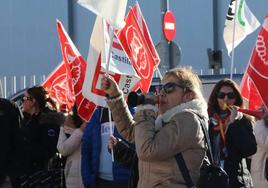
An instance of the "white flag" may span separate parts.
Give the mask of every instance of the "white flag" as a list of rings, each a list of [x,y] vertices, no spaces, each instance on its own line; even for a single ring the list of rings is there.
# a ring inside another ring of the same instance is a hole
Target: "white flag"
[[[125,24],[124,20],[127,3],[127,0],[78,0],[78,3],[82,6],[88,9],[104,19],[115,29],[118,29],[123,28]]]
[[[88,55],[87,62],[86,74],[83,86],[83,95],[91,101],[100,106],[106,106],[105,93],[101,90],[100,85],[100,81],[102,77],[106,72],[106,63],[108,50],[107,49],[110,43],[109,35],[106,33],[108,29],[106,22],[104,25],[103,18],[97,17],[95,22],[90,41],[89,51]],[[110,61],[109,70],[109,74],[114,77],[125,96],[129,94],[140,79],[133,68],[129,59],[123,49],[115,35],[114,37],[112,47],[111,57]]]
[[[242,40],[246,38],[246,36],[255,31],[260,25],[259,21],[256,18],[249,9],[247,5],[246,4],[245,0],[236,0],[231,0],[226,18],[223,36],[229,56],[232,49],[234,23],[233,23],[235,16],[235,11],[236,13],[235,28],[234,48],[240,44],[238,43],[242,42]],[[236,1],[237,1],[237,10],[236,12],[235,9],[235,5]]]

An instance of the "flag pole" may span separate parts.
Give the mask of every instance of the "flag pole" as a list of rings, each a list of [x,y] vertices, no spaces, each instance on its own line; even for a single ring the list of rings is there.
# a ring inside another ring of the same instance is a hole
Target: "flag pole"
[[[109,32],[109,36],[110,42],[108,50],[108,57],[105,58],[107,64],[106,65],[106,75],[108,75],[109,69],[110,60],[111,54],[112,45],[113,43],[114,31],[111,25],[110,24]],[[113,130],[111,114],[110,108],[108,106],[109,122],[110,136],[114,135],[113,134]],[[112,162],[114,162],[114,152],[112,147],[111,150]],[[104,24],[106,24],[106,22],[103,18],[102,20],[103,20],[103,30],[105,29],[105,25]],[[106,38],[104,35],[104,40],[106,40]],[[105,36],[105,34],[107,32],[103,32]],[[105,41],[104,42],[105,44]],[[106,57],[106,54],[105,55]]]
[[[109,121],[110,135],[112,136],[114,131],[113,130],[112,122],[111,111],[109,107],[108,108]],[[112,147],[111,150],[112,162],[114,162],[114,151]]]
[[[156,69],[156,70],[159,76],[159,77],[161,81],[163,77],[158,67],[158,65]]]
[[[112,46],[113,42],[114,35],[114,31],[112,27],[113,26],[108,26],[110,27],[109,32],[110,46],[109,44],[108,54],[106,68],[106,74],[108,74],[110,61],[111,55]],[[103,23],[104,24],[106,24],[105,20]],[[105,36],[104,39],[105,41]],[[105,35],[105,32],[104,33]]]
[[[234,59],[234,53],[235,55],[234,51],[234,47],[235,33],[236,25],[237,9],[237,4],[238,0],[236,0],[235,3],[235,12],[234,16],[233,31],[232,45],[232,49],[231,53],[232,53],[231,57],[231,61],[230,76],[231,81],[233,79],[233,75]]]

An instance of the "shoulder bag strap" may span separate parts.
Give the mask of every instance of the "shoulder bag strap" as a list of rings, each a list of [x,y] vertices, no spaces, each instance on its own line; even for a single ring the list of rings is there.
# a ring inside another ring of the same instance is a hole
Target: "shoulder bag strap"
[[[175,158],[180,170],[181,170],[182,174],[183,177],[185,181],[188,188],[196,188],[196,186],[194,186],[193,182],[190,176],[189,171],[187,167],[184,159],[182,155],[182,153],[179,153],[175,155]],[[208,148],[208,153],[211,163],[214,164],[214,163],[211,146],[210,141],[210,140],[206,126],[206,122],[204,118],[200,115],[194,111],[192,112],[197,115],[199,118],[203,133],[205,137],[205,140],[207,144]]]
[[[187,186],[187,188],[196,188],[196,186],[194,186],[193,182],[190,176],[189,171],[187,167],[184,159],[181,153],[179,153],[175,155],[175,158],[180,170],[185,181]]]
[[[207,150],[208,156],[212,164],[214,164],[214,160],[213,158],[211,144],[208,132],[206,125],[207,125],[206,120],[203,118],[205,117],[203,117],[194,111],[192,112],[197,115],[199,118],[203,133],[204,134],[206,143],[208,147],[208,152]]]
[[[188,188],[194,188],[197,186],[194,186],[193,182],[190,176],[189,171],[186,164],[184,159],[182,155],[182,153],[179,153],[175,155],[175,158],[180,170]],[[200,121],[201,126],[205,137],[205,140],[208,146],[208,152],[210,156],[209,157],[211,158],[211,162],[213,163],[213,159],[211,147],[207,129],[206,128],[206,123],[204,118],[194,111],[192,111],[193,113],[197,115]]]

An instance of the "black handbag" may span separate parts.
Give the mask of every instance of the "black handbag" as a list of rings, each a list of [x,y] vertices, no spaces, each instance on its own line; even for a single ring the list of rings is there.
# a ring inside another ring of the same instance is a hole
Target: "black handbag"
[[[49,160],[48,164],[48,168],[43,170],[38,171],[30,175],[25,175],[20,177],[19,180],[20,184],[20,188],[65,188],[64,166],[65,160],[59,153],[57,153]]]
[[[63,173],[63,169],[49,169],[51,170],[46,170],[38,171],[31,175],[27,176],[21,176],[20,179],[20,187],[23,188],[64,188],[65,186],[63,179],[64,175]]]
[[[186,164],[184,159],[182,153],[175,154],[175,158],[180,169],[187,186],[187,188],[228,188],[229,186],[229,178],[226,172],[219,166],[214,163],[210,141],[206,127],[206,123],[203,117],[202,117],[198,114],[194,112],[199,118],[202,129],[203,132],[205,136],[205,140],[208,147],[208,149],[207,153],[210,158],[210,162],[207,156],[203,161],[200,171],[200,176],[198,181],[198,185],[194,185],[194,184],[190,176],[189,171]]]

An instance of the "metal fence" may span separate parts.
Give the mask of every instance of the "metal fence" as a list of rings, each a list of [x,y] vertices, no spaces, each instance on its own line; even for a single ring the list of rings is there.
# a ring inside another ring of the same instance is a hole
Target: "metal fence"
[[[7,98],[10,96],[23,89],[37,85],[41,85],[46,78],[46,75],[30,75],[28,76],[24,75],[22,76],[1,76],[0,79],[0,97]]]
[[[10,96],[23,89],[37,85],[39,85],[43,83],[47,76],[44,74],[42,75],[31,75],[25,76],[27,75],[17,76],[0,76],[0,97],[8,98]],[[203,70],[202,69],[197,72],[199,74],[201,78],[207,75],[209,76],[213,76],[217,77],[217,75],[214,75],[214,73],[213,69],[209,69]],[[224,68],[220,70],[220,75],[226,75],[225,69]],[[154,77],[159,77],[156,71],[155,72]],[[236,69],[235,67],[234,72],[234,74],[237,74]]]

